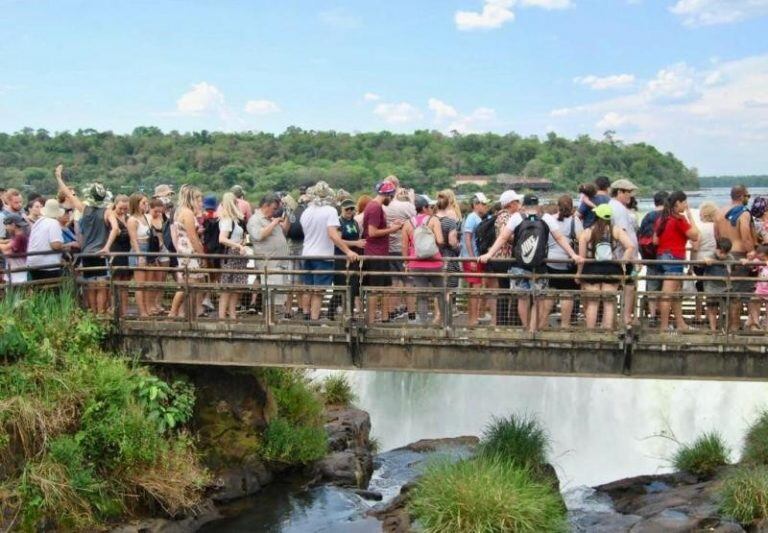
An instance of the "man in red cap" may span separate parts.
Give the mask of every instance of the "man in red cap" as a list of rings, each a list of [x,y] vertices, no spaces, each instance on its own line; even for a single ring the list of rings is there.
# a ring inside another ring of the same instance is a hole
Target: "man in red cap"
[[[376,256],[383,259],[365,259],[363,263],[363,270],[375,274],[366,274],[363,279],[363,284],[370,287],[386,287],[391,285],[391,277],[387,273],[391,271],[389,259],[385,259],[389,254],[389,235],[401,231],[403,221],[396,221],[388,225],[383,207],[389,204],[395,195],[397,188],[395,184],[390,181],[382,181],[375,187],[376,197],[366,205],[363,216],[363,237],[366,241],[364,252],[364,257]],[[374,321],[381,297],[376,295],[370,299],[368,309],[369,323]],[[383,320],[388,320],[386,305],[381,308],[381,315]]]

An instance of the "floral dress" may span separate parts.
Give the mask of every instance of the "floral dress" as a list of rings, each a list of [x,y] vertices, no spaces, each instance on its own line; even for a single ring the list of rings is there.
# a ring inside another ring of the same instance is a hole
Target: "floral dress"
[[[173,242],[177,252],[179,254],[178,263],[179,267],[184,270],[177,272],[177,279],[181,282],[185,281],[185,271],[189,270],[189,280],[200,280],[204,278],[204,273],[192,272],[200,269],[200,259],[187,256],[195,254],[190,238],[182,221],[177,219],[173,222],[171,230]],[[196,231],[199,225],[195,218]]]

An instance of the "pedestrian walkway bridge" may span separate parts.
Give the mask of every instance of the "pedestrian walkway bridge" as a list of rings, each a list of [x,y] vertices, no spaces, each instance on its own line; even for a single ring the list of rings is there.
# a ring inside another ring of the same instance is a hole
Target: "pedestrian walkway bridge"
[[[143,361],[160,364],[294,367],[298,368],[382,370],[479,374],[740,380],[768,380],[768,357],[765,334],[731,327],[722,316],[716,333],[710,332],[695,308],[695,295],[687,292],[674,295],[644,291],[644,275],[639,275],[634,327],[626,329],[620,323],[625,300],[620,289],[598,296],[616,303],[615,329],[606,330],[585,327],[583,310],[588,297],[583,291],[536,289],[533,300],[553,300],[553,312],[538,331],[532,332],[522,326],[516,312],[516,299],[529,297],[516,289],[452,287],[448,279],[455,275],[445,270],[439,274],[445,281],[438,287],[416,288],[405,278],[419,273],[402,273],[405,287],[363,287],[355,299],[359,267],[341,264],[335,274],[342,277],[333,287],[321,288],[302,285],[298,277],[304,272],[288,262],[289,269],[273,269],[275,257],[243,270],[249,277],[244,285],[224,284],[216,280],[221,271],[201,269],[205,277],[194,281],[188,269],[153,266],[138,268],[163,273],[161,282],[120,278],[118,268],[110,267],[113,276],[107,281],[82,280],[83,268],[69,269],[84,300],[86,291],[107,290],[112,309],[104,318],[111,326],[116,347]],[[683,298],[685,321],[696,328],[693,332],[660,331],[648,314],[649,302],[671,296]],[[167,308],[174,293],[183,295],[182,316],[139,316],[134,302],[138,296],[161,303]],[[205,297],[214,303],[227,293],[236,293],[239,304],[236,318],[218,319],[215,312],[198,316],[196,305]],[[369,313],[369,306],[379,298],[392,308],[401,305],[427,313],[421,320],[408,320],[407,315],[383,321],[381,313]],[[494,318],[486,317],[471,327],[466,320],[469,299],[482,297]],[[322,299],[320,318],[307,320],[299,311],[299,299],[312,293]],[[563,328],[561,311],[565,302],[574,302],[573,320]],[[738,295],[725,293],[718,295],[725,307]],[[488,280],[510,279],[507,274],[483,274]],[[177,280],[166,274],[176,269]]]

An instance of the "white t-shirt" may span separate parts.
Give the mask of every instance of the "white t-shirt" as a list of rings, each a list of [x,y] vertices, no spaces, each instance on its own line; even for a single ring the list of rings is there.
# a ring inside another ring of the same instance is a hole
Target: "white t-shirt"
[[[714,228],[714,223],[710,222],[699,222],[697,225],[700,232],[699,248],[698,250],[692,259],[705,258],[711,257],[716,248],[716,242]]]
[[[514,234],[515,229],[523,222],[523,215],[518,211],[511,216],[506,225],[506,228]],[[557,222],[555,218],[547,215],[543,215],[542,219],[547,225],[550,231],[550,235],[553,231],[560,231]]]
[[[563,235],[570,241],[572,222],[575,240],[578,242],[578,237],[583,230],[582,222],[579,218],[574,216],[566,218],[562,221],[557,221],[557,216],[546,214],[542,217],[550,228],[550,232],[548,244],[548,252],[547,259],[567,260],[571,259],[567,253],[555,240],[551,228],[556,227],[559,233]],[[565,263],[553,263],[548,265],[552,268],[557,269],[564,270],[568,268],[569,264]],[[574,252],[578,253],[578,249],[574,249]]]
[[[395,198],[387,205],[383,207],[387,222],[387,226],[391,226],[396,221],[405,221],[410,220],[416,216],[416,210],[413,202],[409,201],[399,200]],[[395,232],[389,235],[389,249],[390,255],[402,255],[402,237],[400,232]]]
[[[321,206],[310,205],[305,210],[301,216],[300,221],[304,234],[304,240],[302,254],[304,256],[327,256],[332,257],[334,254],[334,245],[328,234],[328,227],[340,227],[339,216],[335,208],[329,205]]]
[[[239,223],[235,224],[233,220],[228,218],[220,218],[219,223],[219,231],[229,233],[229,240],[237,243],[242,244],[244,237],[244,231],[242,227]]]
[[[638,241],[636,232],[637,222],[635,217],[629,209],[623,204],[614,198],[612,198],[609,203],[612,210],[611,222],[614,227],[618,227],[625,230],[635,249],[635,255],[632,259],[637,258],[638,250]],[[624,251],[624,247],[617,240],[615,252],[617,258],[623,257]]]
[[[42,217],[33,224],[30,234],[27,251],[30,252],[39,252],[52,251],[50,244],[53,242],[63,243],[63,235],[61,227],[57,219]],[[27,267],[33,268],[48,267],[46,266],[56,267],[61,264],[62,254],[58,253],[56,254],[51,254],[31,256],[27,256]]]

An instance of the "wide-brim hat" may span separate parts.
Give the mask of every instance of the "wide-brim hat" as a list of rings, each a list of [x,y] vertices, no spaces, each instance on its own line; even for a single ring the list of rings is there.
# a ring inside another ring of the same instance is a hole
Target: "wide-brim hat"
[[[41,212],[43,216],[48,218],[57,219],[64,215],[65,210],[61,208],[58,201],[54,199],[50,199],[46,201],[46,202]]]
[[[171,186],[167,184],[160,184],[155,187],[153,197],[157,198],[164,197],[173,196],[174,192]]]
[[[307,194],[309,194],[313,199],[320,200],[326,199],[334,196],[334,192],[332,188],[324,181],[320,181],[313,186],[307,189]]]

